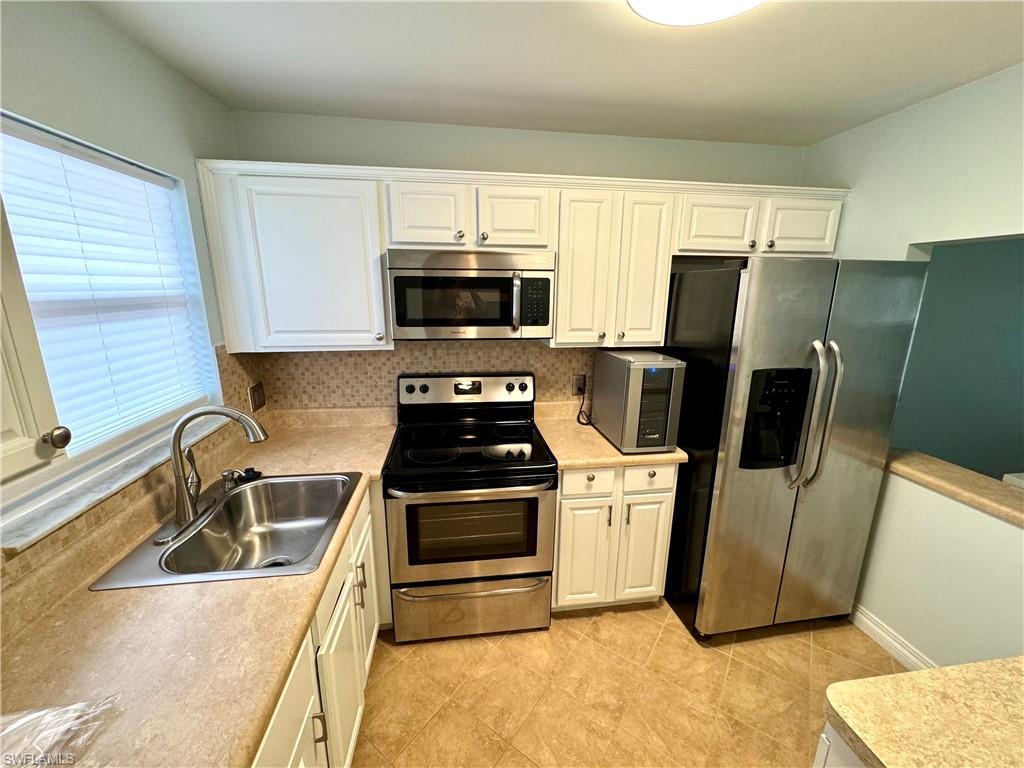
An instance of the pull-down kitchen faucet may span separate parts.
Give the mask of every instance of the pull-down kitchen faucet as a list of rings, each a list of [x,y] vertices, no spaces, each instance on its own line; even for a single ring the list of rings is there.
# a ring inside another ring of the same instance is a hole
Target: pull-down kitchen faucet
[[[249,443],[261,442],[267,439],[267,433],[259,422],[252,417],[238,410],[227,406],[207,405],[193,409],[181,417],[174,426],[171,437],[171,456],[175,488],[175,528],[178,532],[198,516],[197,502],[201,489],[201,482],[189,449],[187,457],[191,468],[190,474],[186,478],[181,446],[182,435],[186,426],[197,418],[208,415],[218,415],[233,419],[241,425]]]

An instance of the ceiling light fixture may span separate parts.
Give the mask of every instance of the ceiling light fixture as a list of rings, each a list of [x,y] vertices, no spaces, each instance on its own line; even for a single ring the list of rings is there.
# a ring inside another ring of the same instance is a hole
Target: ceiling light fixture
[[[673,26],[694,26],[712,23],[736,16],[762,4],[766,0],[627,0],[629,6],[637,14],[645,19],[659,24]]]

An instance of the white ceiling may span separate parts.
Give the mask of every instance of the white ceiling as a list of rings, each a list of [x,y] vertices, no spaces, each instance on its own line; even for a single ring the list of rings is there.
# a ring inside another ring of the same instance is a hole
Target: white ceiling
[[[96,8],[232,108],[487,126],[640,136],[806,145],[1021,61],[1024,48],[1024,2],[771,2],[735,19],[696,28],[669,28],[642,21],[620,0],[589,2],[377,2],[98,2]]]

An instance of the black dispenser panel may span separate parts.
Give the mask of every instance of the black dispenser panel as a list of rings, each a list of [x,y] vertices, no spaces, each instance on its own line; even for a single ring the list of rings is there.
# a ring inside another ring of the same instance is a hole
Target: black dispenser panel
[[[810,368],[784,368],[780,369],[760,369],[752,372],[750,388],[739,467],[745,469],[773,469],[793,465],[797,460],[812,374]]]

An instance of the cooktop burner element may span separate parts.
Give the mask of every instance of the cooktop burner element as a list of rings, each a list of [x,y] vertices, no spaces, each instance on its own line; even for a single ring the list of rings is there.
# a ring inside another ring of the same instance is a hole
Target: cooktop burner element
[[[533,376],[527,372],[483,374],[437,374],[401,375],[398,382],[398,428],[384,470],[386,483],[401,482],[403,488],[412,483],[453,483],[481,480],[510,481],[518,477],[550,476],[557,472],[557,463],[533,422]]]

